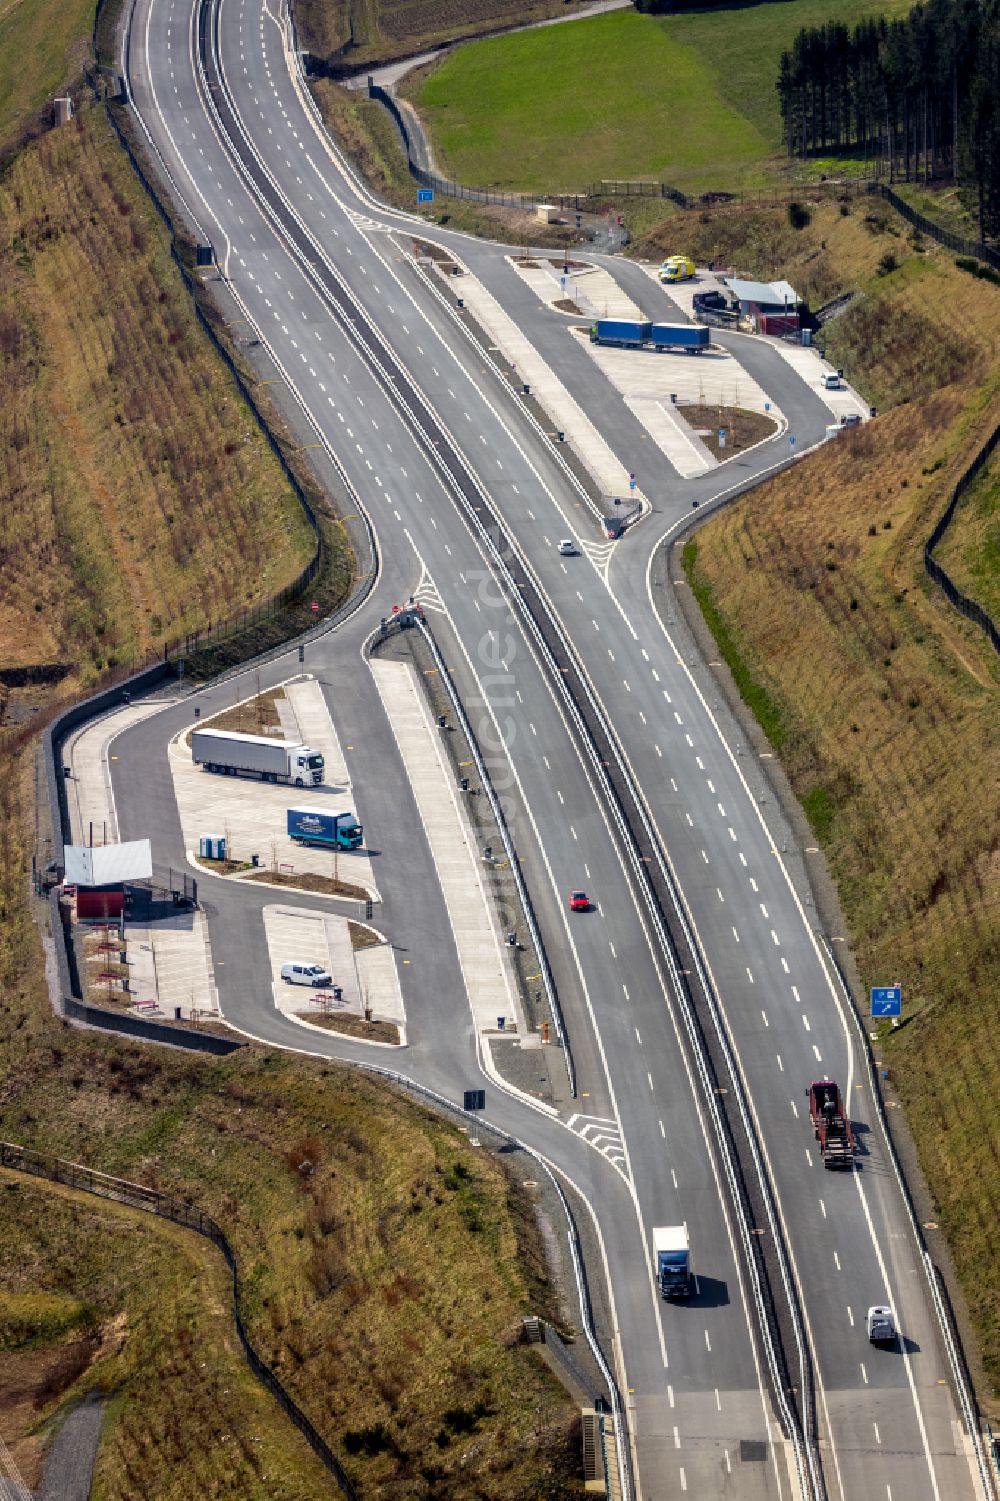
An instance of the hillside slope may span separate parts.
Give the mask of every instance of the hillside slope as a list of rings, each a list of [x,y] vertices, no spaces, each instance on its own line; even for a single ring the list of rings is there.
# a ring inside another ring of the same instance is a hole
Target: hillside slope
[[[202,329],[170,254],[167,234],[138,185],[101,112],[95,109],[29,145],[0,182],[0,487],[6,499],[0,599],[0,645],[5,665],[62,664],[72,681],[86,682],[108,665],[135,660],[162,640],[268,597],[297,575],[313,551],[312,533],[284,474]]]

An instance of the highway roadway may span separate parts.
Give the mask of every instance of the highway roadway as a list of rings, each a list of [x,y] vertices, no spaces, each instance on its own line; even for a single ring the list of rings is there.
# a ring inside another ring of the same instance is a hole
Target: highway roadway
[[[515,779],[518,837],[559,983],[588,1113],[614,1122],[626,1161],[622,1172],[581,1137],[581,1100],[555,1121],[492,1088],[489,1113],[577,1183],[598,1218],[615,1309],[617,1377],[628,1399],[639,1495],[798,1495],[755,1310],[737,1206],[722,1185],[726,1163],[711,1130],[711,1095],[697,1085],[667,961],[607,797],[521,607],[495,587],[496,562],[470,511],[494,515],[520,552],[578,679],[616,740],[615,758],[635,785],[669,867],[752,1114],[817,1381],[818,1458],[830,1497],[943,1501],[978,1494],[918,1249],[870,1097],[855,1030],[824,952],[788,828],[760,794],[761,781],[651,577],[654,550],[700,503],[760,477],[788,451],[772,443],[694,481],[681,481],[663,458],[642,482],[654,512],[613,548],[604,547],[592,508],[505,382],[407,251],[422,227],[370,200],[319,127],[290,53],[288,28],[267,0],[221,0],[204,40],[211,85],[202,80],[197,11],[190,0],[135,0],[126,60],[134,108],[183,211],[215,251],[230,294],[371,519],[379,542],[380,572],[373,597],[346,626],[307,649],[344,743],[355,747],[358,815],[378,836],[386,926],[412,959],[402,975],[412,1041],[401,1069],[453,1099],[478,1078],[477,1049],[445,908],[389,727],[359,653],[380,615],[415,593],[446,641],[468,695],[482,697]],[[495,247],[437,231],[520,324],[628,468],[641,440],[629,413],[584,352],[559,333]],[[202,883],[224,1012],[263,1040],[301,1047],[301,1033],[272,1010],[259,897],[221,882]],[[190,721],[181,706],[139,724],[119,741],[113,778],[122,838],[151,834],[158,860],[183,858],[165,741]],[[847,1178],[823,1173],[807,1122],[804,1094],[810,1079],[828,1073],[840,1082],[863,1132],[862,1170]],[[802,448],[823,437],[827,409],[771,348],[743,339],[738,356],[788,416]],[[650,1282],[649,1230],[682,1218],[690,1224],[701,1291],[688,1308],[661,1305]],[[867,1305],[891,1301],[905,1340],[894,1353],[871,1350],[862,1328]],[[661,294],[635,266],[607,265],[651,315]],[[565,893],[583,883],[600,906],[586,921],[568,923]],[[296,672],[291,654],[261,669],[261,686]],[[584,555],[561,559],[554,541],[577,536]],[[363,1050],[331,1039],[329,1053],[356,1058]],[[203,713],[236,685],[207,691]]]

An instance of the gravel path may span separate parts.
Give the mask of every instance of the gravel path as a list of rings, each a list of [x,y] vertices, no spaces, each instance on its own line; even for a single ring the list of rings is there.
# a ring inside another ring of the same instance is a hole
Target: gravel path
[[[105,1404],[101,1394],[91,1392],[77,1404],[62,1423],[46,1457],[38,1501],[89,1501],[94,1465],[100,1440]]]

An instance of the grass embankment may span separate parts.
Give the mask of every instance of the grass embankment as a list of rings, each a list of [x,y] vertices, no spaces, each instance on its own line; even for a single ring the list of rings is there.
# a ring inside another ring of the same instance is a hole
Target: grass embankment
[[[235,1246],[245,1278],[246,1312],[255,1340],[370,1497],[468,1497],[471,1462],[478,1497],[506,1501],[576,1494],[572,1406],[525,1347],[513,1345],[522,1313],[537,1309],[559,1318],[531,1206],[489,1154],[470,1151],[461,1135],[433,1116],[345,1069],[251,1048],[228,1060],[197,1059],[69,1029],[51,1016],[42,957],[26,899],[28,848],[18,795],[30,785],[30,768],[7,753],[0,771],[0,1134],[190,1198],[220,1221]],[[222,1334],[215,1274],[191,1278],[190,1252],[155,1247],[142,1230],[108,1234],[105,1208],[69,1215],[38,1206],[22,1216],[3,1194],[0,1234],[29,1246],[32,1290],[94,1306],[100,1326],[124,1315],[127,1338],[120,1351],[110,1349],[67,1387],[44,1392],[16,1436],[45,1417],[63,1397],[98,1379],[115,1396],[98,1463],[98,1492],[107,1498],[272,1495],[326,1495],[294,1456],[295,1436],[261,1424],[256,1395],[243,1392]],[[21,1306],[20,1341],[48,1340],[51,1318]],[[26,1292],[18,1255],[3,1257],[5,1291]],[[249,1467],[258,1446],[267,1460],[257,1478]],[[290,1458],[278,1473],[282,1442]]]
[[[165,1222],[52,1185],[5,1172],[1,1174],[0,1253],[5,1268],[0,1303],[0,1403],[5,1415],[5,1435],[26,1483],[37,1489],[49,1414],[96,1385],[108,1392],[110,1442],[100,1457],[97,1474],[101,1497],[222,1495],[295,1501],[336,1494],[331,1477],[246,1367],[231,1314],[231,1281],[220,1253],[204,1239]]]
[[[875,423],[837,440],[704,526],[685,550],[685,564],[713,631],[791,777],[836,879],[864,986],[902,980],[908,1024],[884,1043],[978,1333],[989,1381],[1000,1392],[1000,1264],[993,1253],[1000,1203],[1000,1058],[991,1042],[1000,1023],[1000,927],[997,909],[1000,852],[1000,790],[997,783],[999,663],[983,635],[957,615],[923,573],[923,546],[961,471],[1000,418],[1000,288],[966,277],[943,254],[916,255],[903,237],[893,241],[901,265],[888,275],[860,276],[867,294],[830,328],[830,347],[881,405],[901,402]],[[818,215],[788,275],[847,278],[881,255],[884,238],[841,218]],[[971,594],[996,557],[996,468],[959,511],[947,558],[962,558]],[[826,234],[829,249],[813,259],[816,237]]]
[[[35,141],[16,160],[0,185],[0,488],[5,496],[5,585],[0,603],[0,644],[5,666],[63,662],[71,685],[87,683],[107,667],[136,660],[169,636],[203,626],[268,597],[294,578],[312,552],[312,534],[279,465],[202,330],[170,254],[167,235],[135,180],[100,110],[86,110],[74,123]]]
[[[935,557],[959,588],[983,607],[995,622],[1000,622],[1000,461],[995,455],[959,501],[959,513],[936,550]]]
[[[95,10],[95,0],[0,0],[0,152],[34,113],[80,76],[86,59]]]
[[[416,211],[416,184],[408,170],[406,158],[396,126],[379,103],[323,79],[312,83],[313,93],[328,128],[374,192],[388,202],[412,212]],[[531,213],[437,196],[428,218],[441,225],[508,244],[568,244],[578,236],[567,226],[543,226]]]
[[[462,182],[535,191],[574,191],[599,178],[657,178],[689,192],[755,187],[787,172],[776,89],[780,55],[801,26],[836,19],[852,24],[863,16],[906,10],[906,0],[799,0],[794,6],[778,3],[668,17],[642,16],[631,9],[597,16],[569,25],[489,39],[457,50],[429,71],[401,85],[427,122],[442,168]]]
[[[401,58],[442,43],[555,16],[564,16],[572,9],[571,0],[296,0],[295,13],[301,44],[310,52],[351,69],[373,62]]]

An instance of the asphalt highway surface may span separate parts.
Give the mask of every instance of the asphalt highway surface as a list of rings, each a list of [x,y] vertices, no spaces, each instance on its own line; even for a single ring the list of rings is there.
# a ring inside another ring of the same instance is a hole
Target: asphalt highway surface
[[[484,1077],[446,909],[393,736],[361,652],[390,605],[417,596],[512,776],[515,834],[556,975],[579,1076],[579,1098],[553,1118],[488,1080],[488,1116],[539,1152],[587,1198],[598,1223],[616,1320],[612,1359],[629,1418],[637,1492],[649,1500],[680,1494],[757,1498],[814,1494],[781,1435],[782,1395],[773,1388],[739,1224],[663,957],[611,811],[521,607],[497,587],[491,547],[474,528],[493,514],[512,541],[657,833],[736,1062],[788,1258],[816,1389],[817,1456],[827,1494],[838,1501],[943,1501],[980,1495],[920,1254],[874,1107],[854,1025],[825,952],[794,843],[682,629],[652,559],[693,507],[754,482],[787,458],[784,436],[694,480],[681,480],[662,456],[642,482],[653,512],[611,548],[563,461],[410,251],[427,227],[371,200],[320,129],[294,63],[286,21],[269,0],[224,0],[202,11],[189,0],[135,0],[126,56],[132,101],[154,159],[199,237],[213,245],[235,321],[245,319],[371,519],[381,561],[374,593],[345,626],[308,645],[306,668],[321,681],[351,767],[359,817],[378,842],[379,921],[409,962],[400,970],[411,1044],[393,1066],[453,1101]],[[618,394],[505,262],[503,248],[435,229],[523,329],[628,469],[646,441]],[[274,894],[203,878],[217,984],[226,1017],[265,1042],[301,1048],[305,1034],[273,1009],[261,908]],[[117,741],[113,778],[121,838],[150,836],[159,862],[184,860],[165,747],[194,717],[190,699],[137,724]],[[801,451],[822,439],[829,414],[816,395],[765,342],[721,336],[788,417]],[[863,1148],[855,1174],[824,1173],[807,1117],[808,1082],[828,1074],[841,1084]],[[663,1304],[652,1285],[651,1228],[685,1220],[699,1289],[687,1304]],[[864,1311],[880,1301],[893,1305],[904,1338],[893,1351],[868,1346]],[[637,267],[609,259],[606,267],[651,315],[660,292]],[[201,694],[202,717],[254,691],[248,674]],[[309,1050],[360,1061],[364,1046],[312,1034]],[[259,670],[262,689],[300,671],[294,651]],[[565,894],[584,885],[597,910],[571,920]],[[609,1122],[610,1155],[587,1141],[587,1120]],[[555,541],[572,535],[582,555],[560,558]]]

